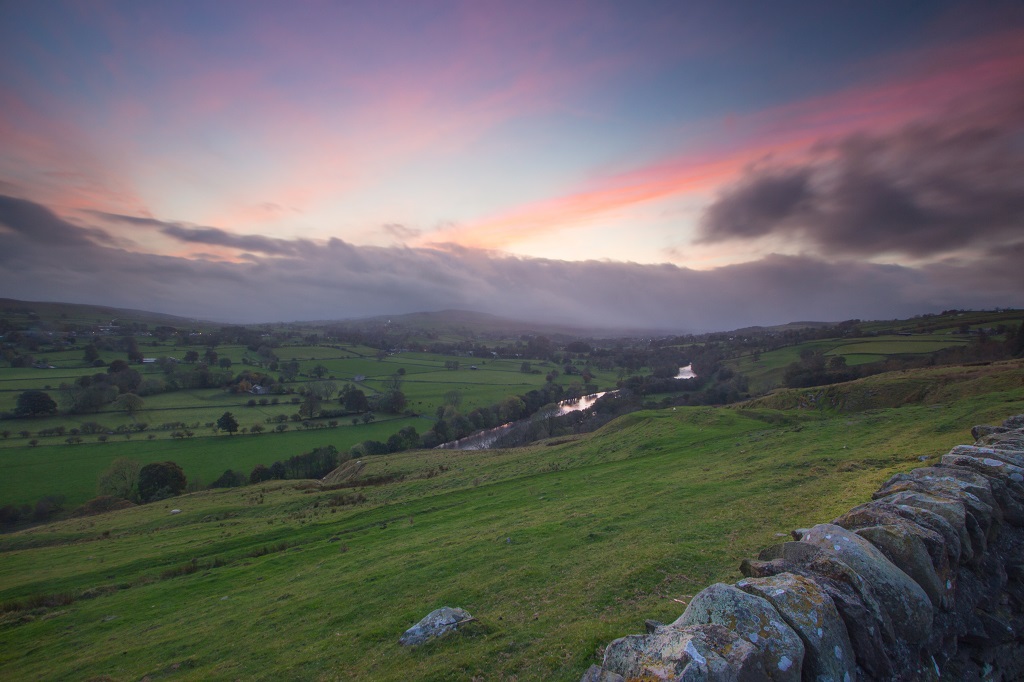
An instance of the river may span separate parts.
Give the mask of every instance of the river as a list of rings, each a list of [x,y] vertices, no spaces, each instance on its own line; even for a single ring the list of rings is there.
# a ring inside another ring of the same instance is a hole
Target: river
[[[518,424],[538,417],[561,416],[572,412],[589,409],[604,395],[617,393],[617,391],[606,391],[564,400],[557,403],[552,407],[544,408],[533,416],[474,433],[460,439],[444,443],[436,447],[440,449],[471,450],[488,449],[505,433]],[[679,368],[676,379],[687,379],[696,377],[691,365]]]

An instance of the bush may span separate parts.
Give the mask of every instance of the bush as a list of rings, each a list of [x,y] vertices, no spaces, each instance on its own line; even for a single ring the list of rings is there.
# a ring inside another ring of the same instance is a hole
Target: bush
[[[45,521],[55,514],[64,510],[64,495],[50,495],[42,498],[37,502],[34,509],[32,518],[36,521]]]
[[[228,469],[217,479],[210,484],[208,488],[226,488],[237,487],[245,484],[245,479],[244,474]]]
[[[108,495],[101,495],[88,501],[73,511],[71,515],[75,517],[89,516],[132,507],[137,506],[132,502],[125,499]]]
[[[138,481],[139,498],[144,502],[151,502],[178,495],[185,490],[187,482],[183,471],[180,466],[173,462],[168,462],[146,464],[139,472]]]

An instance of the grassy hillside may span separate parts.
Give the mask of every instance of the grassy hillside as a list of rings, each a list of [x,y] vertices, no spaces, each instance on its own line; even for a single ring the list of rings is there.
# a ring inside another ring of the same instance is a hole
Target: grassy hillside
[[[7,679],[236,679],[313,680],[578,679],[606,641],[642,630],[644,618],[674,620],[694,593],[713,581],[738,579],[737,563],[793,528],[831,519],[868,496],[889,475],[921,464],[970,439],[969,427],[1024,411],[1024,369],[1019,361],[943,374],[903,373],[873,377],[847,394],[879,398],[815,409],[779,394],[777,407],[681,408],[630,414],[585,437],[512,451],[418,451],[366,459],[360,480],[392,476],[390,484],[333,491],[294,481],[197,494],[120,512],[56,523],[0,537],[0,632],[0,677]],[[429,611],[443,605],[462,606],[479,619],[463,634],[410,650],[397,646],[398,635]],[[925,399],[898,408],[912,394]]]

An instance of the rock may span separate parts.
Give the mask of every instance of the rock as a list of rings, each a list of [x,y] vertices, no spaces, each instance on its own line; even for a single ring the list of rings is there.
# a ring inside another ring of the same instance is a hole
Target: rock
[[[976,456],[950,453],[942,457],[942,464],[950,468],[970,470],[984,477],[989,481],[995,503],[994,507],[999,513],[995,515],[998,521],[1005,520],[1019,527],[1024,527],[1024,468],[1007,462],[1000,458],[982,454]]]
[[[945,586],[948,579],[948,566],[941,579],[937,573],[926,548],[920,538],[906,529],[909,524],[895,525],[888,524],[857,529],[856,534],[864,538],[881,551],[893,564],[897,566],[924,590],[933,607],[937,608],[947,606],[947,590]]]
[[[762,650],[721,625],[703,624],[684,627],[667,626],[652,634],[627,636],[614,640],[606,648],[602,667],[628,680],[731,681],[768,679],[765,671]]]
[[[618,674],[610,671],[600,666],[592,665],[584,674],[579,682],[625,682],[625,678]]]
[[[940,534],[910,521],[898,514],[896,507],[880,500],[856,507],[834,521],[835,524],[855,532],[866,539],[883,553],[888,559],[911,577],[916,583],[922,587],[935,607],[946,604],[948,591],[944,584],[952,577],[944,539]]]
[[[991,520],[997,502],[992,492],[990,480],[986,477],[970,470],[954,467],[938,466],[918,468],[904,474],[898,474],[889,479],[872,497],[876,499],[890,493],[905,490],[913,490],[935,495],[942,493],[964,503],[976,517],[984,516]]]
[[[1008,429],[1015,430],[1019,430],[1024,429],[1024,414],[1021,414],[1009,417],[1003,422],[1002,426]]]
[[[953,455],[963,455],[979,457],[990,457],[998,459],[1006,463],[1015,465],[1019,467],[1024,465],[1024,450],[1007,449],[983,446],[961,445],[953,447],[948,454]]]
[[[954,571],[960,560],[962,550],[960,534],[946,519],[934,512],[923,508],[900,504],[890,505],[895,513],[911,522],[936,533],[941,537],[946,556],[946,563],[950,572]],[[879,502],[889,503],[883,500]]]
[[[792,629],[797,633],[804,645],[803,676],[805,680],[817,682],[838,682],[853,680],[856,676],[855,656],[846,628],[834,603],[822,587],[812,580],[794,573],[782,573],[771,577],[746,579],[736,583],[739,589],[769,601]]]
[[[472,615],[460,608],[443,607],[433,611],[405,632],[399,640],[399,644],[406,646],[413,646],[418,645],[456,630],[459,625],[465,622],[473,620]]]
[[[660,628],[666,626],[662,622],[651,619],[645,619],[645,629],[647,633],[652,634]]]
[[[922,642],[931,626],[933,611],[932,605],[923,589],[873,545],[856,534],[834,524],[819,524],[804,536],[801,542],[813,544],[828,552],[832,552],[869,584],[883,609],[890,615],[894,628],[912,645]]]
[[[975,426],[976,445],[955,446],[939,464],[892,476],[873,496],[874,501],[851,509],[832,523],[792,531],[795,540],[764,549],[757,559],[745,559],[739,568],[747,578],[734,586],[715,584],[694,597],[683,615],[670,625],[648,621],[648,634],[622,638],[609,647],[603,666],[590,669],[587,680],[653,679],[700,680],[782,679],[843,680],[1024,679],[1024,529],[1024,415],[1016,415],[999,427]],[[786,636],[795,637],[802,649],[793,649]],[[796,660],[799,651],[800,671],[794,671],[789,661]]]
[[[987,446],[1003,448],[1015,450],[1024,450],[1024,433],[1020,430],[1014,430],[1003,432],[989,434],[978,439],[975,444],[982,446]]]
[[[791,561],[801,561],[811,559],[820,555],[821,550],[813,545],[796,541],[792,541],[773,546],[761,551],[758,556],[758,559],[765,561],[782,558]]]
[[[982,438],[997,433],[1002,433],[1008,431],[1009,429],[1002,426],[981,425],[977,425],[971,428],[971,436],[977,441]]]
[[[673,623],[671,627],[679,627],[704,624],[718,624],[726,627],[761,650],[763,654],[766,673],[771,680],[800,682],[804,653],[803,642],[769,602],[761,597],[722,583],[717,583],[705,589],[692,598],[684,613]]]
[[[891,494],[887,497],[879,498],[879,501],[885,502],[900,508],[908,508],[926,511],[942,518],[957,535],[960,546],[960,556],[965,561],[970,561],[973,557],[971,536],[968,530],[966,518],[967,514],[965,507],[959,500],[930,495],[923,493],[905,491]]]

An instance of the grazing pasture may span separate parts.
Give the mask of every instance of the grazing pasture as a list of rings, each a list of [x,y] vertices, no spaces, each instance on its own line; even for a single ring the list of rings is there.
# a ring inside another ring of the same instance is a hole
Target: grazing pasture
[[[366,459],[357,479],[380,484],[330,490],[312,482],[278,481],[228,490],[201,492],[118,512],[57,522],[0,537],[0,676],[10,679],[110,678],[329,680],[502,679],[576,680],[614,637],[643,631],[645,618],[673,621],[696,591],[713,582],[737,580],[739,561],[784,538],[790,529],[828,520],[862,501],[889,475],[936,460],[953,445],[970,441],[969,427],[1024,411],[1021,362],[956,372],[879,375],[867,393],[855,382],[833,390],[898,396],[909,391],[923,399],[896,409],[879,403],[856,411],[785,409],[745,406],[642,411],[619,418],[595,433],[510,451],[411,451]],[[461,633],[411,650],[397,645],[398,636],[428,612],[443,605],[463,607],[477,619]],[[273,438],[236,436],[179,442],[178,458],[204,440],[224,448]],[[325,431],[288,434],[287,438],[317,438]],[[793,406],[815,391],[794,391]]]

